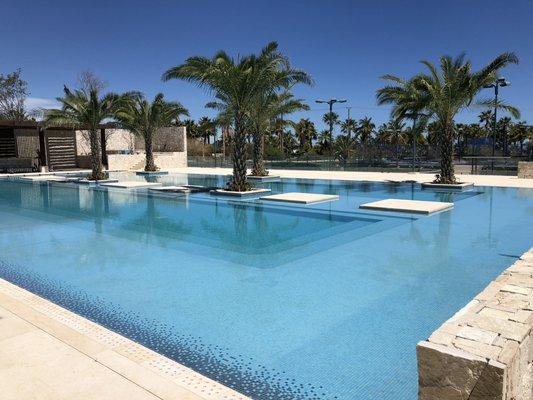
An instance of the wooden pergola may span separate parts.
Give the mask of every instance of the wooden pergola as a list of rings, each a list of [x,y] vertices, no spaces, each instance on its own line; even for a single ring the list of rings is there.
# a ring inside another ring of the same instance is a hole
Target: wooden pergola
[[[5,129],[10,129],[14,139],[15,137],[15,129],[35,129],[39,139],[39,162],[41,167],[48,166],[48,162],[47,147],[45,143],[45,130],[62,130],[73,131],[75,136],[75,130],[84,130],[88,129],[84,127],[62,126],[46,126],[43,121],[27,120],[0,120],[0,130]],[[117,127],[116,124],[110,123],[99,125],[100,133],[102,160],[103,164],[107,166],[108,163],[106,149],[106,138],[105,133],[106,129],[112,129]],[[15,157],[18,157],[18,153],[16,147],[16,139],[15,141]]]

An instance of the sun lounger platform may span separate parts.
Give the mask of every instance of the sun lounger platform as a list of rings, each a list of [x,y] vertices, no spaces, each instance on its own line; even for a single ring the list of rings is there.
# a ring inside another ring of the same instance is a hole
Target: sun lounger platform
[[[157,186],[161,186],[163,184],[154,182],[134,181],[119,181],[121,182],[105,183],[101,184],[101,187],[102,186],[131,189],[138,188],[145,188]]]
[[[308,204],[324,202],[333,201],[340,199],[338,195],[323,194],[311,193],[289,192],[290,193],[285,193],[266,196],[261,197],[261,200],[281,202],[291,203]]]
[[[425,214],[430,214],[446,210],[453,208],[453,203],[445,202],[426,201],[398,199],[387,199],[363,204],[358,207],[364,209],[395,212],[401,212]]]

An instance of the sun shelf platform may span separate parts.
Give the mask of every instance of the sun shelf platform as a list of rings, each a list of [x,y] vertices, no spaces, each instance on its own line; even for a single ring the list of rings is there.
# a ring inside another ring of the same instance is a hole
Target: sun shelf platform
[[[262,194],[263,193],[272,191],[270,189],[262,188],[256,188],[251,190],[241,192],[237,191],[233,191],[222,189],[215,189],[210,191],[210,194],[215,195],[222,196],[239,197],[243,197]]]
[[[138,171],[137,170],[136,175],[147,176],[160,176],[167,175],[170,173],[167,171]]]
[[[453,208],[453,203],[445,202],[426,201],[398,199],[387,199],[363,204],[358,207],[364,209],[377,210],[382,211],[401,212],[425,214],[430,214],[441,211],[447,210]]]
[[[41,182],[48,182],[46,181],[55,182],[62,182],[66,181],[66,178],[64,177],[52,175],[40,175],[36,176],[23,176],[19,178],[18,179],[26,181]]]
[[[285,193],[266,196],[261,197],[261,200],[283,202],[291,203],[308,204],[324,202],[333,201],[340,199],[338,195],[323,194],[311,193],[289,192],[290,193]]]
[[[453,184],[445,184],[429,182],[426,182],[421,184],[422,188],[425,189],[433,188],[434,189],[441,189],[462,190],[469,189],[473,187],[474,185],[473,183],[465,182],[460,182]]]
[[[269,175],[263,176],[259,176],[249,175],[248,174],[247,179],[252,181],[267,182],[277,182],[281,181],[281,177],[276,175],[276,176]]]
[[[84,179],[79,179],[77,182],[81,184],[96,184],[113,183],[117,183],[118,181],[118,179],[112,179],[94,180],[88,180],[90,179],[82,178]]]
[[[132,189],[133,188],[145,188],[157,186],[161,186],[163,184],[154,182],[131,181],[120,181],[122,182],[104,183],[101,186]]]

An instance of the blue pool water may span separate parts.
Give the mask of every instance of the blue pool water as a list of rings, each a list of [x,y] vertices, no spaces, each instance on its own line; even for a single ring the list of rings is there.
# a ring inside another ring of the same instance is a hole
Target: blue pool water
[[[0,276],[102,324],[239,391],[258,399],[326,399],[399,400],[416,398],[417,386],[415,346],[435,329],[533,244],[533,190],[483,187],[465,192],[422,190],[418,184],[405,184],[285,179],[281,182],[260,184],[276,193],[293,191],[339,194],[340,201],[302,206],[218,198],[206,194],[170,195],[151,194],[146,190],[97,189],[65,183],[37,184],[0,179]],[[453,210],[430,216],[363,211],[357,208],[360,203],[386,198],[418,199],[456,202]],[[224,177],[173,175],[148,179],[170,184],[222,185]],[[145,179],[129,173],[115,175],[124,180]]]

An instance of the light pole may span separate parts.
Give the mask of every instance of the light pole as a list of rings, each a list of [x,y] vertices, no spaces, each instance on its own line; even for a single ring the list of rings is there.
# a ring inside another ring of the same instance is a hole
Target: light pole
[[[499,87],[505,87],[511,84],[506,79],[502,77],[495,80],[494,84],[485,85],[484,88],[494,88],[495,97],[494,104],[494,113],[492,143],[492,150],[491,169],[494,173],[494,165],[495,147],[497,124],[497,117],[498,101]]]
[[[333,124],[332,114],[333,112],[333,104],[338,103],[346,103],[347,99],[330,99],[328,100],[316,100],[316,103],[325,103],[329,105],[329,134],[330,144],[332,144]]]

